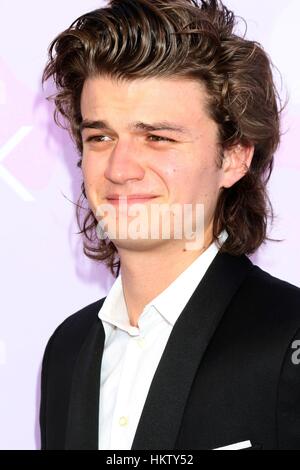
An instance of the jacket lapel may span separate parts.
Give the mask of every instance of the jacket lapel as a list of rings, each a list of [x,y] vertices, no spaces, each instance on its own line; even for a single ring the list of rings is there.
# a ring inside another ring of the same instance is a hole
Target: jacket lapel
[[[99,405],[100,368],[103,351],[105,335],[102,323],[97,316],[95,322],[89,332],[80,350],[74,367],[67,427],[66,436],[66,449],[89,450],[98,450],[98,427]]]
[[[219,252],[215,258],[175,324],[153,379],[138,426],[132,446],[132,450],[149,449],[174,449],[186,403],[194,377],[208,345],[228,304],[253,266],[250,260],[245,256],[236,257]],[[95,322],[89,332],[80,350],[75,363],[73,374],[66,435],[66,449],[98,449],[98,428],[101,365],[105,336],[103,325],[95,314]]]
[[[251,269],[254,267],[252,263],[245,255],[238,257],[219,252],[214,259],[174,326],[150,387],[132,446],[132,450],[152,449],[159,450],[174,449],[185,407],[194,377],[208,345],[229,303]]]

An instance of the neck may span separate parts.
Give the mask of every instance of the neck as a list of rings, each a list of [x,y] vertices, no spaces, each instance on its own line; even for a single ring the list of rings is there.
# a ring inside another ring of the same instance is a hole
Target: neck
[[[197,258],[208,248],[212,241],[211,229],[206,229],[203,248],[199,250],[185,250],[183,240],[177,240],[177,243],[164,244],[157,246],[154,250],[136,251],[132,251],[118,248],[121,264],[122,285],[130,322],[131,326],[137,326],[139,318],[146,304],[158,295],[164,290]]]

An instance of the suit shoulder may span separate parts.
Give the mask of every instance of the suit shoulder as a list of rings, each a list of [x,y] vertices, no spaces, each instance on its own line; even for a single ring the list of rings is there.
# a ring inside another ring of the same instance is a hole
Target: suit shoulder
[[[267,320],[278,321],[278,324],[288,326],[296,329],[300,327],[300,288],[282,279],[276,277],[265,271],[258,266],[254,265],[247,278],[242,290],[243,297],[251,306],[252,314],[255,310],[261,321],[265,318]]]
[[[85,338],[89,330],[92,326],[98,319],[98,313],[105,299],[105,297],[87,305],[74,313],[70,315],[60,324],[56,328],[49,339],[46,350],[51,343],[55,342],[56,344],[59,343],[72,344],[80,342]]]
[[[249,275],[258,288],[264,289],[267,294],[274,297],[284,296],[285,300],[289,300],[290,302],[294,302],[299,305],[300,299],[300,288],[295,285],[288,282],[282,279],[276,277],[259,267],[255,265]]]

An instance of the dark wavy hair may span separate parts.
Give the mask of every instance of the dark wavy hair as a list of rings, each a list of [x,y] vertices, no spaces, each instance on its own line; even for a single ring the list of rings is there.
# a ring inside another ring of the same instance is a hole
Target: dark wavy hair
[[[233,12],[217,0],[110,0],[107,6],[82,15],[53,40],[49,48],[49,55],[42,79],[43,83],[52,76],[58,93],[49,97],[55,101],[54,122],[68,130],[77,147],[80,157],[77,166],[81,168],[83,147],[80,126],[82,120],[80,101],[83,85],[87,77],[103,75],[117,79],[131,80],[150,77],[177,77],[197,80],[205,85],[209,100],[209,115],[218,125],[221,148],[226,149],[238,143],[245,145],[254,145],[254,154],[251,165],[244,177],[231,187],[223,189],[219,196],[214,217],[213,239],[217,240],[218,235],[225,227],[229,236],[220,250],[234,255],[251,254],[267,239],[267,225],[270,217],[273,222],[274,214],[267,190],[267,184],[273,168],[273,159],[280,140],[280,114],[282,110],[280,97],[275,85],[272,72],[273,64],[261,45],[254,41],[247,40],[234,32],[237,21]],[[80,232],[84,237],[84,253],[92,259],[105,262],[113,274],[116,267],[118,276],[120,265],[117,248],[111,241],[98,239],[96,229],[97,219],[89,207],[84,208],[81,203],[87,201],[84,185],[82,181],[82,191],[77,204],[76,214]],[[217,163],[221,168],[222,154]]]

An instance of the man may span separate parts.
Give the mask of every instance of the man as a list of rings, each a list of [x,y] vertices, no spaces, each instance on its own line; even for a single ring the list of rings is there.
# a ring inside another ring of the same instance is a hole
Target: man
[[[234,15],[221,2],[182,0],[111,0],[108,6],[83,15],[53,41],[43,79],[53,78],[57,86],[56,113],[63,115],[80,154],[78,165],[83,171],[83,198],[87,198],[89,209],[81,231],[92,244],[84,243],[85,253],[93,259],[104,261],[112,270],[117,267],[117,278],[108,295],[68,317],[56,330],[48,342],[43,359],[40,419],[43,449],[214,449],[234,445],[256,449],[300,449],[300,289],[255,267],[246,255],[252,253],[266,240],[267,218],[270,208],[266,186],[273,164],[273,156],[279,142],[280,112],[268,56],[258,44],[234,34]],[[195,240],[184,232],[180,238],[175,236],[178,224],[176,209],[192,206],[191,217]],[[140,210],[144,237],[134,224],[132,208]],[[170,222],[169,236],[165,237],[163,223],[168,215]],[[153,221],[154,209],[168,207]],[[149,236],[158,228],[158,237]]]

